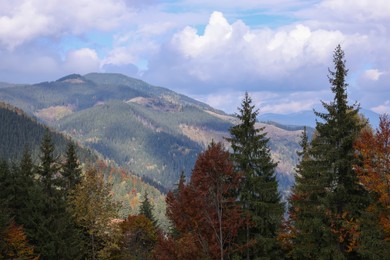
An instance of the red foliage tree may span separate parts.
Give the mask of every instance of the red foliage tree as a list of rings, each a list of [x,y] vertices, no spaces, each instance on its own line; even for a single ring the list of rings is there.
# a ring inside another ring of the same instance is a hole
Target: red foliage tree
[[[220,143],[212,143],[206,151],[198,156],[189,185],[185,185],[184,180],[180,181],[176,192],[170,192],[167,196],[167,215],[172,221],[180,240],[191,235],[195,241],[198,248],[199,257],[204,257],[216,259],[223,259],[235,250],[234,242],[238,229],[243,223],[242,213],[237,201],[235,194],[239,184],[240,175],[234,171],[232,163],[229,158],[229,154]]]

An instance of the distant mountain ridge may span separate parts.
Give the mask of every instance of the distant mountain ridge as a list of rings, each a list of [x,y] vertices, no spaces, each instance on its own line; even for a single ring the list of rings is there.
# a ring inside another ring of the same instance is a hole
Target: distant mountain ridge
[[[266,113],[258,116],[258,120],[265,122],[275,122],[283,125],[290,126],[307,126],[315,128],[316,124],[316,120],[319,120],[315,115],[313,110],[307,110],[298,112],[286,114]],[[374,128],[378,127],[379,123],[379,114],[376,113],[370,110],[365,109],[361,108],[360,113],[364,115],[368,119],[370,123]]]
[[[153,86],[140,80],[127,77],[120,74],[91,73],[83,76],[75,74],[69,75],[52,82],[44,82],[32,85],[13,86],[0,89],[0,99],[21,108],[30,114],[71,136],[85,145],[96,150],[108,159],[112,160],[140,175],[145,176],[168,188],[173,188],[182,170],[189,176],[197,156],[211,140],[222,141],[229,135],[228,129],[238,121],[233,117],[206,104],[177,93],[165,88]],[[265,126],[271,140],[271,149],[275,160],[280,162],[278,169],[279,180],[287,185],[292,185],[294,167],[297,160],[296,151],[299,147],[298,143],[301,130],[297,129],[283,129],[279,127],[266,124],[260,124],[258,126]]]

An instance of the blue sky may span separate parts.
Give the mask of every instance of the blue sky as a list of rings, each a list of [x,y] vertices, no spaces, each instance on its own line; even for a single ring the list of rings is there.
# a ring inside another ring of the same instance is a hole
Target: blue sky
[[[146,0],[107,0],[103,1],[85,0],[0,0],[0,81],[18,83],[32,83],[55,80],[70,73],[107,72],[118,72],[142,79],[152,84],[166,87],[208,103],[227,112],[235,112],[245,91],[249,91],[261,112],[287,113],[310,109],[319,106],[321,100],[327,101],[332,98],[327,77],[327,69],[332,66],[332,53],[337,44],[341,44],[346,54],[350,85],[348,91],[350,100],[360,102],[361,106],[379,113],[390,113],[390,4],[387,0],[239,0],[174,0],[168,1]]]

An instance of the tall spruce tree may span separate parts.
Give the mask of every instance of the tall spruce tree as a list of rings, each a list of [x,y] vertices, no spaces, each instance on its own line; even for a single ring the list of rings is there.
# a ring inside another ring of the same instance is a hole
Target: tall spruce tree
[[[238,192],[238,198],[245,214],[249,215],[250,220],[241,232],[241,244],[247,247],[243,256],[247,259],[252,259],[264,257],[276,257],[278,251],[278,244],[276,238],[278,229],[281,223],[284,211],[284,207],[277,189],[277,183],[275,175],[275,169],[277,164],[273,162],[268,145],[269,139],[267,138],[263,128],[257,128],[255,124],[258,112],[252,104],[252,100],[246,92],[239,111],[235,116],[239,119],[240,123],[230,129],[231,137],[227,139],[231,145],[232,151],[231,155],[237,171],[242,173],[243,177]]]
[[[57,156],[55,156],[55,147],[52,141],[50,133],[47,131],[42,140],[40,149],[41,151],[40,157],[40,162],[36,170],[39,177],[39,182],[37,186],[32,192],[34,199],[28,206],[28,211],[30,211],[30,218],[25,224],[27,233],[32,242],[36,245],[36,250],[42,259],[79,259],[83,257],[82,252],[83,245],[80,230],[77,229],[70,215],[67,211],[66,197],[64,192],[64,188],[60,174],[60,167]]]
[[[145,191],[143,201],[142,201],[140,206],[139,215],[143,215],[147,218],[156,226],[157,224],[156,220],[153,214],[154,207],[153,206],[150,202],[149,197],[147,191]]]
[[[37,170],[44,190],[48,195],[49,197],[53,197],[57,191],[55,184],[58,182],[58,178],[56,176],[60,169],[59,164],[56,157],[54,153],[55,149],[50,133],[47,131],[44,136],[41,143],[40,150],[41,153],[39,157],[40,159],[40,164]]]
[[[314,112],[322,120],[317,122],[316,133],[306,154],[298,167],[298,173],[294,190],[294,198],[291,202],[295,212],[295,218],[294,223],[297,234],[293,240],[293,247],[292,256],[297,259],[310,258],[321,258],[338,259],[358,257],[356,250],[358,235],[359,218],[367,204],[367,195],[359,182],[353,166],[356,162],[354,144],[363,126],[359,122],[358,117],[359,105],[348,105],[346,89],[348,85],[345,81],[348,71],[345,66],[344,53],[339,44],[333,54],[334,70],[329,70],[329,81],[332,86],[331,89],[334,94],[334,100],[329,103],[321,102],[327,113]]]
[[[73,142],[69,142],[67,146],[67,148],[65,156],[65,162],[63,166],[62,167],[62,172],[61,172],[64,182],[64,186],[67,191],[74,188],[81,180],[81,169],[76,152],[76,150],[75,146]]]

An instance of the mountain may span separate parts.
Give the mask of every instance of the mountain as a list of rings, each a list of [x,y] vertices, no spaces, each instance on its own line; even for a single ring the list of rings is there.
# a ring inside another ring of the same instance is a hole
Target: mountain
[[[92,73],[84,76],[73,74],[52,82],[45,82],[33,85],[15,86],[0,89],[0,99],[23,109],[31,115],[66,134],[70,135],[84,145],[96,150],[107,159],[112,160],[129,170],[167,188],[173,188],[182,170],[189,176],[197,156],[212,140],[223,141],[228,135],[228,129],[236,123],[235,118],[213,108],[208,105],[162,87],[153,86],[145,82],[118,74],[106,74]],[[297,160],[296,151],[299,147],[298,143],[301,129],[290,129],[270,124],[258,123],[259,127],[265,126],[269,136],[272,154],[275,160],[279,162],[278,170],[278,178],[283,189],[291,184],[293,180],[293,171]]]
[[[32,118],[20,109],[0,101],[0,142],[1,146],[0,153],[0,158],[7,160],[17,160],[21,159],[22,152],[27,148],[31,150],[33,159],[37,160],[38,158],[40,144],[44,135],[48,130],[50,133],[54,144],[55,144],[58,154],[64,154],[66,150],[67,145],[70,140],[69,138],[62,134],[58,133]],[[84,147],[78,146],[78,155],[82,161],[96,161],[98,158],[96,154],[89,149]]]
[[[21,159],[21,155],[27,146],[32,152],[33,161],[38,162],[38,158],[41,141],[45,133],[49,131],[55,147],[56,155],[60,156],[59,159],[62,160],[65,153],[68,142],[71,141],[69,137],[59,133],[32,118],[20,109],[0,101],[0,160],[10,160],[16,162]],[[165,196],[156,188],[148,184],[149,180],[145,180],[122,169],[114,163],[103,160],[93,151],[76,143],[76,148],[77,154],[82,164],[94,164],[105,176],[113,185],[113,194],[115,199],[120,202],[122,206],[120,212],[121,217],[126,217],[130,214],[137,214],[140,202],[145,191],[149,194],[149,197],[153,203],[155,210],[154,214],[163,228],[167,231],[168,223],[165,214]]]
[[[315,129],[316,123],[317,118],[312,110],[304,110],[306,111],[294,112],[296,113],[282,114],[268,113],[260,115],[258,119],[263,122],[274,122],[282,125],[291,126],[308,126]],[[370,124],[376,129],[379,125],[379,114],[376,113],[370,110],[365,109],[361,108],[360,112],[364,117],[369,119]]]

